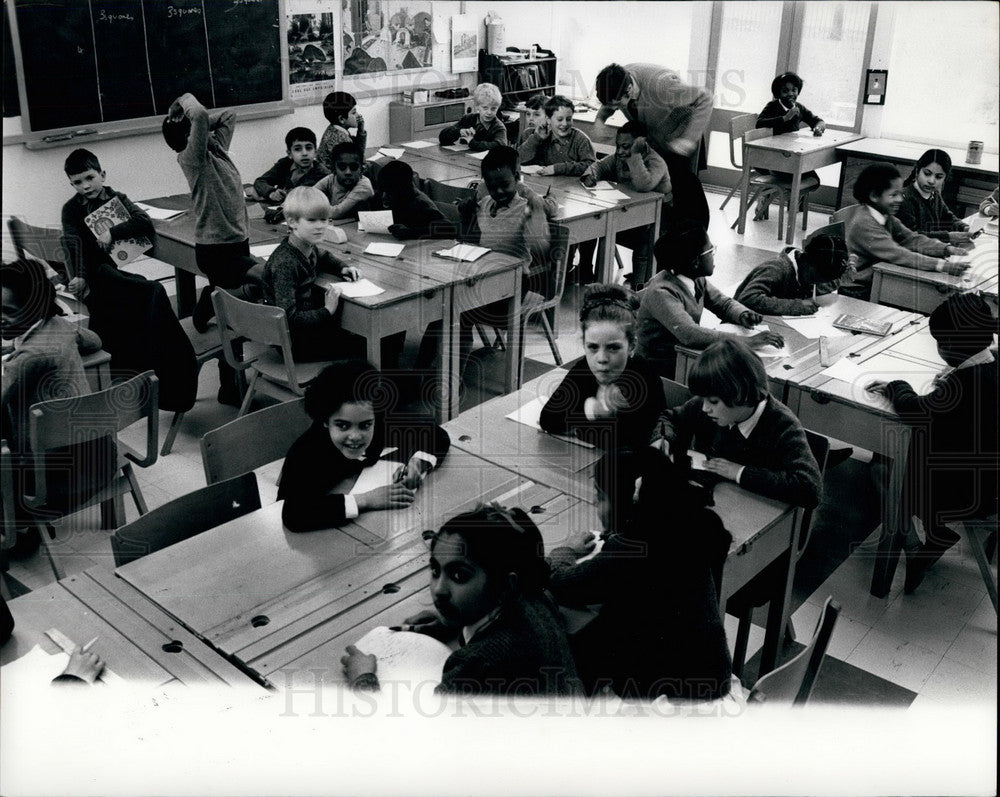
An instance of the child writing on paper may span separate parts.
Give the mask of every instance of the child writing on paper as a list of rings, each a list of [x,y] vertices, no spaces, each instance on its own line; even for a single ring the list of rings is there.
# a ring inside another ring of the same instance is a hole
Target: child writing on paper
[[[580,313],[580,321],[585,356],[573,366],[541,410],[539,424],[544,431],[554,434],[569,434],[605,449],[635,451],[648,445],[655,424],[665,402],[660,380],[641,357],[635,356],[637,299],[631,292],[619,285],[588,285]]]
[[[895,217],[903,200],[902,179],[894,166],[886,163],[867,166],[857,178],[853,188],[853,195],[859,204],[842,209],[833,215],[832,220],[845,222],[848,247],[857,260],[855,273],[851,282],[841,285],[838,292],[867,301],[870,297],[874,263],[883,261],[923,271],[937,271],[961,276],[971,265],[967,262],[952,262],[944,259],[952,255],[964,255],[965,250],[910,230]]]
[[[663,195],[660,230],[666,233],[672,214],[672,188],[666,161],[647,143],[648,129],[642,122],[628,121],[616,133],[616,153],[591,164],[580,179],[584,186],[593,187],[601,180],[617,181],[638,191],[659,193]],[[637,228],[619,233],[615,242],[633,249],[633,284],[645,283],[649,277],[652,254],[647,228]]]
[[[787,246],[781,254],[758,265],[749,273],[735,292],[735,300],[759,314],[793,316],[814,314],[818,310],[817,297],[835,292],[837,282],[849,267],[849,254],[845,239],[839,235],[817,234],[806,241],[802,250]]]
[[[695,222],[684,222],[663,236],[654,244],[654,255],[659,271],[639,294],[640,304],[638,315],[638,350],[660,376],[671,378],[675,375],[676,358],[675,345],[681,345],[700,349],[718,340],[736,338],[733,334],[706,328],[700,325],[703,310],[707,309],[724,321],[751,329],[761,322],[761,315],[720,292],[706,279],[714,273],[714,253],[716,248],[711,242],[705,229]],[[751,347],[783,346],[783,338],[776,333],[764,330],[756,333],[745,339]]]
[[[988,218],[996,218],[1000,212],[1000,203],[998,203],[998,193],[1000,193],[1000,188],[995,188],[992,193],[983,200],[979,207],[979,211]]]
[[[75,274],[68,284],[68,290],[82,300],[88,300],[92,288],[100,294],[107,270],[118,270],[109,253],[116,241],[132,238],[154,239],[155,231],[150,217],[124,194],[105,185],[106,175],[96,155],[85,149],[76,149],[65,159],[64,170],[76,194],[62,207],[62,241]],[[113,198],[118,198],[129,215],[128,219],[97,235],[86,223],[84,218]]]
[[[389,401],[398,392],[374,366],[363,360],[333,361],[306,388],[305,410],[314,423],[290,448],[283,465],[277,499],[285,501],[282,512],[283,523],[292,532],[303,532],[339,526],[367,511],[405,507],[411,504],[426,475],[446,456],[451,443],[447,432],[432,422],[409,414],[393,417]],[[358,476],[364,468],[375,465],[384,455],[401,463],[392,483],[361,494],[349,495],[337,491],[341,482]]]
[[[694,363],[688,377],[688,386],[695,396],[679,408],[668,411],[661,428],[676,464],[688,462],[687,452],[692,449],[706,455],[705,470],[766,497],[808,508],[817,506],[822,492],[822,480],[801,424],[791,411],[768,392],[767,376],[761,361],[747,346],[737,340],[723,340],[709,345]]]
[[[553,570],[549,589],[559,604],[569,606],[601,605],[598,616],[570,638],[574,656],[586,694],[596,694],[605,684],[624,699],[678,698],[713,701],[730,693],[731,661],[716,593],[732,538],[717,515],[708,508],[712,495],[702,486],[689,483],[683,470],[673,465],[661,452],[648,447],[627,458],[608,454],[597,463],[594,476],[598,507],[607,535],[601,551],[587,561],[576,562],[594,548],[593,533],[571,533],[565,545],[555,548],[548,557]]]
[[[929,320],[929,329],[936,342],[939,353],[949,368],[936,378],[932,392],[919,396],[906,381],[871,382],[866,389],[887,397],[900,417],[914,428],[902,499],[906,518],[915,515],[921,519],[927,535],[924,545],[908,552],[904,591],[911,594],[921,582],[925,573],[960,537],[944,524],[958,520],[995,515],[998,483],[998,417],[998,365],[990,348],[999,326],[986,301],[977,292],[953,295],[935,309]]]
[[[316,137],[312,130],[304,127],[295,127],[285,135],[286,157],[280,159],[265,173],[254,181],[253,187],[259,199],[279,203],[283,201],[289,190],[297,186],[313,186],[331,172],[316,159]]]
[[[394,160],[382,167],[377,178],[378,189],[383,207],[392,210],[393,224],[389,226],[389,232],[399,240],[453,238],[459,233],[456,224],[448,220],[434,202],[422,191],[416,187],[412,166],[402,161]]]
[[[290,191],[284,202],[284,211],[290,232],[268,259],[264,274],[265,303],[282,308],[286,314],[295,361],[321,361],[350,355],[363,341],[341,329],[336,318],[341,290],[336,283],[329,285],[319,301],[314,282],[318,273],[330,273],[352,282],[360,278],[357,268],[341,261],[330,253],[317,248],[327,228],[329,208],[325,195],[314,187],[298,187]]]
[[[374,189],[369,178],[362,173],[363,161],[352,143],[343,142],[335,146],[332,152],[333,173],[319,181],[315,187],[326,195],[330,204],[330,219],[357,218],[358,211],[366,208],[368,202],[374,195]]]
[[[896,216],[903,225],[917,233],[954,244],[970,244],[972,240],[968,225],[955,216],[945,203],[941,195],[945,183],[950,173],[952,164],[950,156],[942,150],[932,149],[925,152],[918,160],[904,184],[903,199]]]
[[[335,91],[326,96],[323,103],[323,112],[329,124],[321,137],[316,159],[330,172],[334,171],[333,150],[339,143],[352,143],[364,160],[367,137],[363,117],[357,110],[357,102],[355,97],[347,92]],[[356,129],[355,137],[351,136],[349,129]]]
[[[415,631],[456,643],[457,649],[445,661],[437,694],[535,696],[566,696],[580,694],[580,684],[560,613],[545,591],[550,569],[543,556],[543,540],[536,524],[524,510],[491,504],[458,515],[445,522],[437,533],[427,532],[430,546],[430,594],[436,611],[426,611],[406,620],[400,631]],[[348,683],[356,689],[379,690],[377,659],[350,645],[341,660]]]
[[[453,125],[442,129],[439,134],[439,142],[443,145],[452,145],[458,142],[467,144],[470,150],[481,151],[508,144],[506,129],[502,121],[497,115],[502,102],[501,92],[498,87],[490,83],[481,83],[475,87],[472,94],[476,112],[464,116]]]

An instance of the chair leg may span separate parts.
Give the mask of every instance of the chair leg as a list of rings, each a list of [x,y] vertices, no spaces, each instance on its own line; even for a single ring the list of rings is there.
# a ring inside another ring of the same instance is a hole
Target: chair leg
[[[785,197],[779,194],[779,199],[778,206],[779,216],[777,232],[777,236],[778,240],[782,240],[784,237],[784,226],[785,206],[786,202]],[[789,202],[790,200],[790,194],[789,196]]]
[[[505,351],[506,347],[504,339],[501,330],[498,328],[494,328],[495,339],[492,346],[493,348],[501,351]]]
[[[733,656],[733,674],[742,679],[747,650],[753,611],[753,607],[747,607],[740,616]]]
[[[801,198],[802,220],[802,231],[805,232],[807,228],[809,208],[808,194],[804,194]]]
[[[720,211],[725,209],[726,205],[733,197],[736,194],[740,187],[740,183],[739,182],[732,188],[720,207]]]
[[[997,585],[987,559],[987,555],[982,543],[975,533],[976,524],[963,522],[962,525],[966,538],[978,565],[995,612],[997,611]]]
[[[165,456],[170,454],[178,431],[185,414],[184,412],[175,412],[161,448],[161,456]]]
[[[475,326],[476,330],[482,342],[483,346],[488,348],[491,347],[490,341],[488,339],[485,329],[481,323],[477,322],[476,321]]]
[[[259,372],[254,370],[243,401],[237,414],[237,418],[243,417],[248,411],[253,399],[255,392],[256,383],[259,377]]]
[[[561,366],[563,361],[554,336],[553,331],[545,312],[539,314],[544,332],[546,336],[555,361],[556,365]]]
[[[46,556],[57,581],[65,577],[65,572],[58,560],[52,547],[52,542],[50,538],[46,524],[36,521],[35,526],[41,538],[41,543],[45,550]]]
[[[118,515],[116,509],[116,502],[114,497],[105,501],[100,504],[100,526],[102,530],[108,530],[113,531],[118,527],[117,519]]]
[[[123,469],[125,475],[129,482],[131,494],[136,506],[138,512],[140,516],[147,513],[148,509],[138,481],[133,468],[131,465],[126,465]],[[124,522],[124,516],[121,521]]]

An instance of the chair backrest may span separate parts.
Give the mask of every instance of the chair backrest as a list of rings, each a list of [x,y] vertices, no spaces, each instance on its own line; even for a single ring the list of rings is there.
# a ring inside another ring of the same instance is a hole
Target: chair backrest
[[[167,503],[141,516],[136,520],[117,529],[110,538],[116,567],[120,566],[216,527],[261,507],[256,475],[252,472],[204,487]]]
[[[549,222],[549,248],[545,256],[544,272],[549,277],[538,286],[543,288],[542,293],[544,301],[534,308],[534,312],[545,310],[559,306],[564,290],[568,267],[569,243],[569,229],[563,225]],[[533,285],[537,280],[532,280]]]
[[[285,312],[283,308],[240,300],[217,288],[212,295],[222,342],[223,353],[229,365],[238,371],[250,368],[259,355],[247,355],[242,359],[237,359],[238,344],[243,340],[280,348],[287,372],[288,385],[298,385],[298,380],[295,371],[290,333]]]
[[[424,182],[424,191],[430,198],[437,203],[445,203],[451,205],[456,201],[467,199],[475,200],[476,196],[476,189],[460,186],[456,186],[445,184],[433,179],[426,179]]]
[[[743,140],[747,131],[754,130],[758,115],[750,113],[731,117],[729,125],[729,132],[730,156],[732,165],[738,169],[742,169]],[[739,153],[741,160],[737,161],[737,153]]]
[[[70,258],[63,241],[61,229],[40,227],[28,224],[16,216],[11,216],[8,221],[8,229],[18,258],[32,258],[53,265],[61,266],[67,270],[71,268]]]
[[[855,213],[855,209],[860,206],[857,204],[853,204],[848,206],[841,208],[833,213],[830,217],[830,223],[832,224],[844,222],[845,224],[851,216]]]
[[[256,469],[284,457],[292,443],[310,427],[311,419],[305,414],[304,399],[301,398],[267,407],[241,417],[207,433],[202,437],[201,446],[206,482],[210,485]]]
[[[826,601],[814,635],[803,651],[787,662],[759,679],[751,691],[749,698],[750,702],[804,706],[809,699],[818,675],[838,617],[842,607],[829,596]]]
[[[29,412],[29,437],[31,450],[35,455],[36,503],[44,504],[46,500],[46,459],[38,455],[51,450],[104,438],[116,439],[120,431],[143,419],[146,421],[146,453],[142,455],[121,441],[117,441],[118,450],[139,466],[148,467],[156,462],[158,455],[158,396],[159,382],[153,371],[147,371],[127,381],[98,392],[67,398],[50,400],[33,404]]]
[[[669,409],[680,406],[688,401],[693,395],[688,387],[671,379],[665,377],[661,377],[661,381],[663,388],[666,405]]]

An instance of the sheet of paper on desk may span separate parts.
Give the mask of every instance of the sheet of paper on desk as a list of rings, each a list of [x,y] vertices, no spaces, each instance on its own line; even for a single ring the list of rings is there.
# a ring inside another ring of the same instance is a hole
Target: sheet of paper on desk
[[[363,468],[349,494],[356,495],[368,492],[391,484],[395,473],[401,467],[401,463],[389,460],[379,459],[371,466]]]
[[[432,253],[436,256],[457,261],[473,262],[484,255],[490,252],[490,248],[481,247],[469,244],[458,244],[446,250],[439,250]]]
[[[804,337],[812,339],[817,339],[824,336],[831,337],[849,335],[847,331],[832,326],[831,320],[818,316],[807,316],[787,317],[781,318],[785,323]]]
[[[589,109],[587,110],[574,112],[573,119],[575,121],[592,122],[590,123],[596,122],[597,116],[597,110],[593,109]]]
[[[864,379],[856,387],[863,387],[870,381],[874,379],[888,382],[895,380],[903,380],[908,382],[919,395],[925,395],[933,389],[934,378],[944,370],[936,365],[929,363],[919,363],[907,361],[883,352],[872,357],[861,364]]]
[[[590,187],[586,187],[591,191],[605,191],[616,190],[616,186],[612,183],[605,180],[601,180],[596,182],[594,186]]]
[[[469,150],[468,146],[464,144],[454,144],[450,145],[446,145],[441,148],[456,152],[465,152]]]
[[[618,201],[631,199],[631,197],[623,192],[613,188],[608,190],[596,190],[592,192],[595,198],[607,201]]]
[[[263,219],[265,216],[265,206],[259,202],[247,202],[247,214],[249,219]]]
[[[531,164],[527,165],[522,165],[520,168],[522,174],[536,174],[541,171],[544,167],[538,164]]]
[[[250,253],[256,257],[265,259],[269,258],[273,252],[277,249],[281,242],[276,243],[260,244],[250,247]]]
[[[736,323],[718,323],[714,328],[718,331],[742,337],[748,337],[763,331],[769,331],[770,327],[765,323],[761,323],[752,328],[747,328],[737,324]],[[709,324],[703,324],[703,326],[709,326]]]
[[[340,286],[342,295],[351,298],[358,298],[374,296],[382,293],[386,290],[373,283],[368,278],[363,278],[353,282],[348,281],[337,283]]]
[[[605,120],[604,124],[608,126],[617,127],[621,127],[629,120],[620,109],[616,109],[612,115]],[[595,119],[596,121],[596,114]]]
[[[158,220],[168,220],[184,214],[186,210],[166,209],[156,207],[140,202],[135,202],[136,206],[147,213],[151,219]]]
[[[792,353],[788,347],[786,342],[780,348],[769,344],[765,346],[753,349],[754,351],[761,359],[779,359],[791,356]]]
[[[488,153],[488,149],[480,152],[474,152],[476,153],[471,152],[467,154],[467,157],[473,158],[479,160],[483,160]]]
[[[453,652],[447,645],[425,634],[406,631],[392,631],[384,625],[373,629],[354,643],[360,652],[376,656],[378,664],[378,677],[381,683],[398,682],[407,682],[414,686],[418,684],[440,684],[444,663]]]
[[[393,224],[392,210],[381,210],[379,211],[359,211],[358,231],[374,234],[384,234],[389,235],[389,226]]]
[[[935,341],[927,330],[907,337],[892,346],[892,352],[905,355],[937,365],[942,370],[947,366],[941,358]]]
[[[364,249],[362,253],[388,257],[397,257],[405,250],[405,244],[372,242]]]
[[[548,399],[547,397],[536,397],[530,401],[505,416],[507,418],[540,431],[539,418],[542,410]],[[568,435],[551,435],[553,436],[581,446],[587,448],[595,448],[591,444]]]
[[[418,149],[426,148],[435,146],[437,142],[426,140],[416,140],[414,141],[406,142],[402,145],[406,147]]]
[[[391,158],[396,159],[401,157],[405,154],[405,150],[401,148],[391,148],[383,147],[378,150],[378,154]]]

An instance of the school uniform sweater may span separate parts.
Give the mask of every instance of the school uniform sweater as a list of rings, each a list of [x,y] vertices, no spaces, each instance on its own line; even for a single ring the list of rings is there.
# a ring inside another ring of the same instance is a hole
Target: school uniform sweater
[[[846,239],[850,252],[856,256],[855,272],[851,280],[840,285],[842,291],[867,300],[870,296],[874,262],[886,262],[921,270],[935,270],[940,258],[947,257],[947,244],[912,231],[893,216],[886,217],[884,224],[876,220],[868,206],[859,204],[839,211],[833,218],[846,222]]]
[[[683,456],[692,448],[711,457],[723,458],[744,466],[739,478],[739,486],[767,497],[808,508],[818,506],[822,490],[822,480],[801,424],[788,408],[772,396],[768,396],[761,417],[746,439],[736,427],[720,428],[702,410],[702,397],[694,397],[680,407],[667,413],[675,433],[670,446],[677,462],[678,451]]]
[[[451,145],[456,143],[461,136],[461,129],[473,128],[475,132],[472,140],[468,142],[470,150],[477,151],[483,151],[508,144],[506,128],[502,121],[496,117],[487,125],[482,122],[478,113],[464,115],[457,123],[443,129],[439,133],[439,142],[443,145]]]
[[[109,253],[99,246],[94,232],[86,225],[85,217],[105,204],[113,198],[118,198],[129,215],[129,219],[112,227],[109,231],[112,242],[133,238],[145,237],[154,240],[155,232],[151,218],[123,193],[104,185],[102,193],[95,200],[76,194],[64,204],[61,212],[62,240],[69,261],[78,277],[88,280],[88,275],[92,276],[97,264],[102,263],[117,268]]]
[[[672,190],[670,178],[666,163],[651,147],[647,146],[646,152],[642,155],[634,153],[625,158],[620,158],[615,154],[604,157],[589,166],[583,176],[590,176],[597,180],[609,180],[623,183],[639,191],[662,193],[664,202],[672,201]]]
[[[441,682],[436,691],[440,693],[468,695],[567,696],[581,693],[576,667],[561,617],[556,607],[546,596],[520,596],[505,602],[496,617],[479,628],[468,642],[445,660]]]
[[[597,556],[578,564],[573,549],[557,548],[548,556],[552,571],[549,589],[560,604],[570,606],[601,604],[598,616],[571,639],[578,670],[588,692],[601,682],[610,682],[617,695],[627,698],[651,699],[660,696],[709,700],[725,696],[730,689],[731,661],[718,600],[715,573],[721,573],[732,539],[717,515],[709,509],[674,507],[666,497],[663,511],[670,514],[670,522],[653,527],[635,522],[623,532],[611,533]]]
[[[943,510],[962,515],[978,509],[996,513],[1000,448],[998,441],[998,420],[1000,413],[998,398],[998,363],[994,361],[955,369],[938,378],[932,392],[919,396],[907,382],[900,380],[889,382],[887,395],[898,415],[913,427],[903,498],[908,510],[922,518],[926,524],[937,525],[942,522],[934,513]]]
[[[318,161],[313,162],[308,170],[300,170],[289,156],[279,160],[267,171],[253,182],[253,187],[259,196],[266,199],[273,190],[280,189],[286,191],[298,186],[313,186],[325,177],[330,174],[330,170]]]
[[[520,163],[525,164],[535,164],[554,167],[554,174],[561,175],[581,176],[596,159],[592,143],[585,133],[574,127],[564,139],[558,139],[551,133],[543,139],[533,132],[519,148]]]
[[[703,309],[709,309],[725,322],[738,323],[741,314],[749,309],[742,304],[724,295],[703,277],[694,280],[695,289],[694,294],[673,272],[661,271],[639,292],[640,306],[637,316],[637,353],[655,363],[661,375],[674,378],[673,366],[676,361],[675,344],[703,349],[725,335],[699,326]]]
[[[737,289],[734,298],[752,310],[765,315],[811,315],[817,310],[813,302],[813,285],[800,283],[796,262],[792,258],[793,248],[787,247],[783,253],[756,266],[746,277]],[[836,290],[836,283],[821,283],[816,285],[816,295],[826,294]]]
[[[772,128],[774,136],[797,131],[802,123],[813,129],[823,120],[799,102],[793,103],[799,110],[800,115],[786,122],[783,118],[788,111],[778,99],[772,99],[762,110],[758,116],[755,128]]]
[[[357,515],[348,513],[345,495],[329,492],[342,481],[358,475],[364,467],[368,467],[380,459],[384,447],[396,447],[396,451],[386,455],[387,459],[405,464],[416,452],[423,452],[435,460],[434,466],[439,465],[449,450],[450,439],[446,431],[432,422],[415,420],[411,417],[397,419],[378,413],[376,417],[374,437],[363,460],[349,460],[334,446],[324,425],[316,422],[291,446],[283,464],[277,498],[285,502],[282,511],[282,520],[288,531],[303,532],[340,526]]]
[[[330,174],[316,183],[315,187],[326,195],[331,205],[331,219],[352,218],[357,218],[358,211],[366,208],[366,204],[374,195],[374,189],[368,177],[362,176],[356,185],[348,189],[341,185],[337,180],[335,174]]]
[[[191,124],[188,144],[176,157],[191,189],[195,221],[195,243],[212,245],[217,244],[239,243],[248,239],[248,218],[241,177],[237,168],[227,153],[234,133],[236,116],[232,110],[224,110],[211,120],[206,109],[193,97],[187,95],[179,101]]]
[[[902,203],[895,217],[906,227],[925,236],[947,242],[951,231],[968,231],[968,226],[949,209],[938,191],[934,191],[926,200],[921,194],[915,184],[911,183],[904,188]]]
[[[354,143],[360,156],[364,162],[367,137],[367,132],[359,127],[356,132],[356,136],[352,137],[349,131],[344,127],[330,123],[322,135],[317,150],[317,159],[331,174],[334,170],[332,154],[333,150],[339,143]]]
[[[520,257],[529,257],[529,239],[536,249],[546,249],[549,236],[548,220],[556,214],[559,205],[550,197],[541,198],[545,213],[525,217],[529,197],[538,196],[522,182],[517,183],[515,196],[508,205],[501,208],[489,194],[483,182],[477,187],[475,223],[479,230],[479,245],[498,251]]]
[[[599,385],[585,358],[581,358],[570,370],[540,412],[539,423],[544,431],[555,434],[572,435],[606,450],[637,450],[648,446],[656,422],[665,405],[662,383],[646,362],[638,357],[631,357],[616,383],[626,400],[626,407],[609,418],[590,418],[587,412],[587,400],[597,395]]]

